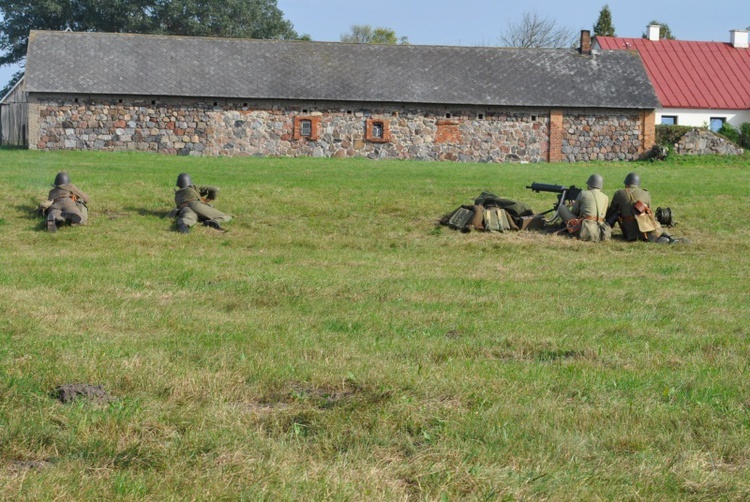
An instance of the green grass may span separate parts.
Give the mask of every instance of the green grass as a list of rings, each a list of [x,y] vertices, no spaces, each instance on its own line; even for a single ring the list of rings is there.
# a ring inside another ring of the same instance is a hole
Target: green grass
[[[0,150],[0,177],[4,184],[0,231],[0,494],[18,500],[86,500],[555,499],[747,499],[750,495],[750,311],[750,235],[746,215],[750,194],[750,158],[678,158],[662,163],[499,165],[348,160],[183,158],[133,154],[49,153]],[[552,194],[534,194],[523,188],[532,181],[582,185],[592,171],[602,173],[609,196],[633,168],[639,172],[656,205],[669,206],[679,224],[671,233],[694,242],[686,247],[623,243],[591,244],[537,234],[461,234],[435,225],[439,217],[487,190],[528,203],[539,212],[552,206]],[[168,218],[175,176],[186,170],[196,182],[222,188],[216,207],[235,216],[225,235],[200,226],[187,235],[175,233]],[[32,212],[61,168],[91,197],[89,225],[48,234]],[[64,406],[49,396],[57,384],[98,383],[118,399],[105,406],[78,401]]]

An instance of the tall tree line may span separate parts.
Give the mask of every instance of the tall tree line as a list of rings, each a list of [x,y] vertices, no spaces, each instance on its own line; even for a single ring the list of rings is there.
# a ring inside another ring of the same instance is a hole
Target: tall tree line
[[[29,33],[32,29],[163,34],[190,36],[202,36],[293,39],[310,37],[300,37],[278,7],[276,0],[43,0],[0,0],[0,52],[0,65],[24,63]],[[6,87],[6,91],[22,76],[20,71]],[[5,93],[0,89],[0,97]]]

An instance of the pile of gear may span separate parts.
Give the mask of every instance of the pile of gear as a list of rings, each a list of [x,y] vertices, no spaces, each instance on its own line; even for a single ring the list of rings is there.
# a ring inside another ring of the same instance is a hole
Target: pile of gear
[[[544,221],[543,215],[535,216],[533,210],[524,203],[499,197],[491,192],[482,192],[480,196],[475,199],[473,205],[463,205],[442,217],[439,224],[464,232],[476,231],[501,232],[524,230],[535,228],[542,228]]]

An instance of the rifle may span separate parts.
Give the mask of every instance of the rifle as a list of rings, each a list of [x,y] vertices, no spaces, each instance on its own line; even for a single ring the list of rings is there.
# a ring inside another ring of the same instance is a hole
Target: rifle
[[[573,185],[567,187],[560,185],[549,184],[533,182],[530,186],[525,187],[537,193],[544,192],[558,193],[557,202],[554,207],[556,208],[561,204],[574,201],[583,190]]]

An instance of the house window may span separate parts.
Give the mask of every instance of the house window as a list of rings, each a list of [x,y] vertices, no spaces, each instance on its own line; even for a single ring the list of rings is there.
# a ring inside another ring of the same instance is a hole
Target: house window
[[[319,138],[319,132],[320,116],[296,116],[294,119],[293,134],[293,139],[297,140],[304,138],[311,141],[317,141]]]
[[[366,141],[383,143],[391,141],[389,122],[381,119],[375,119],[369,118],[366,121],[365,137]]]
[[[727,118],[723,117],[711,117],[710,120],[710,130],[714,132],[718,132],[724,124]]]
[[[677,116],[669,116],[665,115],[661,117],[661,125],[677,125],[678,121],[677,120]]]

